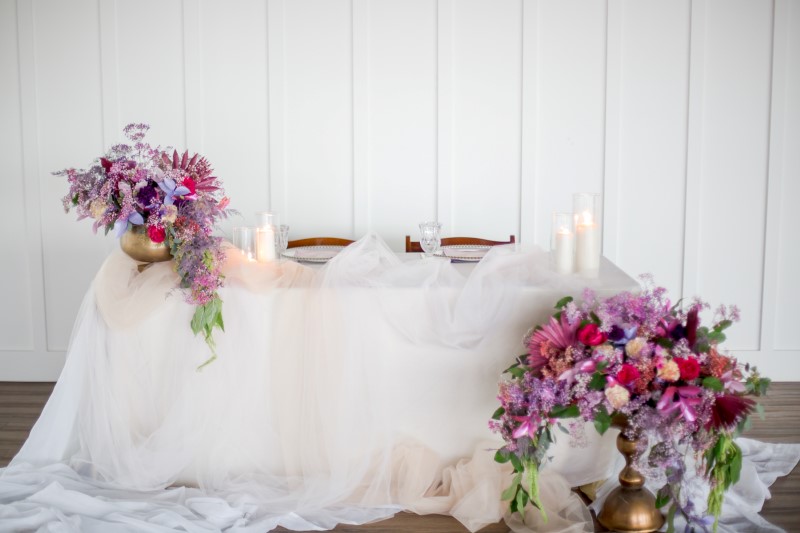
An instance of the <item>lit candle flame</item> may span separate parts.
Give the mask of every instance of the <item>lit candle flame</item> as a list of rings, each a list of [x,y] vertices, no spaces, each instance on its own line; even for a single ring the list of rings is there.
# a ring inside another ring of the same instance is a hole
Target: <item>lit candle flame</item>
[[[585,225],[589,225],[593,224],[593,220],[592,213],[587,210],[582,213],[583,222],[581,222]]]

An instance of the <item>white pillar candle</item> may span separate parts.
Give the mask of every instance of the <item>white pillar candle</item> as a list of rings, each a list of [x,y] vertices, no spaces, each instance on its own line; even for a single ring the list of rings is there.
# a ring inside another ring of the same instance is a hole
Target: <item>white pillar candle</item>
[[[587,211],[580,215],[576,227],[576,257],[577,269],[579,273],[588,274],[596,273],[599,269],[600,259],[600,236],[599,227],[593,220],[591,214]]]
[[[258,261],[262,262],[276,259],[275,234],[273,228],[268,226],[266,227],[257,228],[256,241],[256,253]]]
[[[563,227],[556,232],[555,245],[555,270],[560,274],[571,274],[574,270],[574,248],[575,236],[569,228]]]

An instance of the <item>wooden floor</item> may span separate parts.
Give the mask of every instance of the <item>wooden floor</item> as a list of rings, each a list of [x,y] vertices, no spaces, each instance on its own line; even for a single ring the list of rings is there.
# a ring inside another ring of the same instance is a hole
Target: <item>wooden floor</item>
[[[5,466],[16,453],[26,438],[53,389],[53,383],[22,383],[0,382],[0,466]],[[771,442],[800,443],[800,383],[777,383],[772,386],[768,397],[761,400],[766,412],[765,420],[754,419],[753,427],[745,436]],[[451,533],[468,531],[453,518],[439,515],[418,516],[406,513],[402,513],[389,520],[363,526],[340,526],[334,531],[356,533],[365,531],[392,533]],[[781,526],[788,532],[800,532],[800,515],[797,508],[800,497],[800,468],[796,468],[789,476],[778,479],[771,489],[772,499],[766,502],[762,514],[769,521]],[[504,533],[509,530],[500,523],[483,528],[482,533]]]

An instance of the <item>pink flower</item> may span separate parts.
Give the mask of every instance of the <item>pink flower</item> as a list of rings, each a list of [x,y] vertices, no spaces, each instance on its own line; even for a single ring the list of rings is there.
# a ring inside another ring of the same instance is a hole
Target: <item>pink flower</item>
[[[194,181],[191,177],[187,176],[183,179],[181,185],[185,187],[189,190],[189,194],[184,196],[191,196],[196,194],[196,185]]]
[[[597,346],[605,342],[608,338],[606,333],[601,332],[596,324],[590,323],[581,328],[578,332],[578,338],[580,342],[587,346]]]
[[[640,377],[640,373],[638,369],[632,365],[628,364],[622,364],[620,369],[617,373],[616,378],[619,383],[623,385],[628,385],[635,381]]]
[[[689,357],[685,358],[674,358],[673,361],[678,365],[680,372],[680,377],[685,381],[696,379],[700,373],[700,366],[696,359]]]
[[[548,359],[550,355],[548,347],[556,350],[562,352],[574,343],[576,327],[571,325],[563,315],[562,315],[560,322],[551,316],[550,321],[532,333],[528,343],[529,354],[535,359],[540,358]]]
[[[147,231],[148,231],[148,235],[151,241],[155,243],[161,243],[165,240],[166,234],[165,229],[157,226],[148,226]]]

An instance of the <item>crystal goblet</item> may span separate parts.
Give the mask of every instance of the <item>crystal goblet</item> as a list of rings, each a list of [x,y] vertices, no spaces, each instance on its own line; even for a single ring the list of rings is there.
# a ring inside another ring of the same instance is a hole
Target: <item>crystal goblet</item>
[[[440,222],[432,221],[427,221],[419,224],[420,232],[420,244],[426,257],[430,257],[438,251],[441,245],[441,241],[440,232],[442,225]]]

